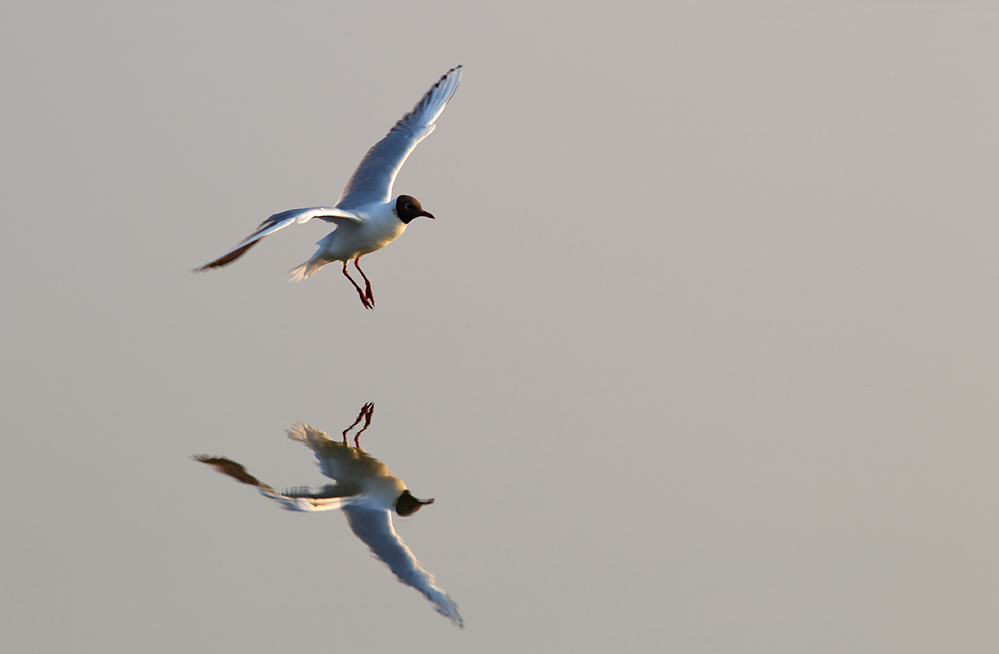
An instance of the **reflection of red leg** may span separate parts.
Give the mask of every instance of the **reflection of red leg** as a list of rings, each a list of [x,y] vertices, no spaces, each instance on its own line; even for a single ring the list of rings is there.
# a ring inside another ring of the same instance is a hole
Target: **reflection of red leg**
[[[359,261],[360,257],[353,260],[356,268],[366,283],[365,294],[367,298],[371,303],[372,307],[374,306],[374,301],[372,289],[370,282],[359,265]]]
[[[369,402],[362,409],[363,413],[366,409],[365,418],[365,424],[356,434],[354,439],[355,447],[359,447],[359,437],[370,425],[373,415],[374,404]]]
[[[347,269],[347,261],[343,262],[343,267],[342,271],[343,273],[356,289],[363,305],[368,309],[373,309],[373,305],[368,300],[359,286],[351,277]]]
[[[358,439],[361,433],[369,427],[372,419],[374,406],[371,401],[363,406],[354,422],[346,429],[342,432],[343,442],[346,443],[348,432],[360,423],[363,417],[365,420],[365,424],[357,433],[354,439],[355,447],[359,447]]]

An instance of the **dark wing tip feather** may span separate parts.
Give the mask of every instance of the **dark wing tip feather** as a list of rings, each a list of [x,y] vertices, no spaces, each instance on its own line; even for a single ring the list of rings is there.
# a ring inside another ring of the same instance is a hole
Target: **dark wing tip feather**
[[[393,127],[390,132],[400,131],[408,128],[410,120],[417,114],[426,108],[433,99],[434,94],[455,71],[459,71],[463,65],[458,65],[448,70],[424,95],[416,104],[411,111],[404,115]]]
[[[193,269],[192,272],[204,272],[208,270],[222,267],[238,259],[261,239],[258,239],[234,250],[200,267]]]

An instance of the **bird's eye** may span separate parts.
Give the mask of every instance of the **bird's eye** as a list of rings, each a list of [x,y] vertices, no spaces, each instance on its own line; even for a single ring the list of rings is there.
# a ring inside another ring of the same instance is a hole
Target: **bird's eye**
[[[408,203],[405,205],[406,209],[412,210],[413,208],[412,204]]]

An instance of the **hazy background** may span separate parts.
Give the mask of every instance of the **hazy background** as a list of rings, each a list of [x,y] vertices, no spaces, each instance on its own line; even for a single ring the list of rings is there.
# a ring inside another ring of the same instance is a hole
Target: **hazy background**
[[[5,219],[0,248],[3,287],[0,590],[0,649],[6,652],[609,652],[989,652],[999,639],[999,539],[997,166],[999,162],[999,9],[987,2],[524,3],[494,3],[199,3],[5,3],[0,12],[0,181]],[[274,211],[332,203],[362,155],[447,69],[462,62],[466,76],[433,133],[410,157],[395,190],[416,195],[439,220],[415,222],[400,241],[364,260],[379,304],[366,312],[335,266],[294,285],[284,273],[310,256],[326,225],[297,226],[267,240],[230,268],[198,276],[188,270],[224,252]],[[460,607],[468,627],[460,632],[369,555],[339,514],[291,514],[188,458],[197,453],[227,455],[275,486],[323,483],[308,451],[283,436],[288,423],[302,420],[333,433],[346,427],[366,400],[377,405],[362,444],[434,505],[395,526]]]

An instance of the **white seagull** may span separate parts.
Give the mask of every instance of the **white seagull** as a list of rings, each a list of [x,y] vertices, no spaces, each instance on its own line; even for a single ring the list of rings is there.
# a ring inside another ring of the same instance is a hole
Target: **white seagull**
[[[278,502],[286,510],[314,512],[340,509],[345,513],[351,531],[367,545],[375,556],[386,564],[401,582],[420,591],[433,603],[436,610],[463,629],[463,620],[456,605],[444,590],[438,587],[433,576],[424,569],[393,528],[391,512],[407,517],[435,500],[419,500],[411,494],[402,480],[392,475],[385,464],[371,456],[357,445],[360,434],[369,426],[373,412],[373,403],[367,403],[362,409],[354,423],[344,431],[342,442],[333,441],[322,431],[300,423],[293,424],[287,432],[289,438],[303,443],[313,450],[322,473],[336,482],[317,489],[301,487],[279,492],[250,475],[241,464],[225,458],[199,455],[194,458],[243,483],[256,486],[263,495]],[[354,438],[354,448],[347,443],[347,434],[362,418],[366,419],[365,425]]]
[[[319,248],[312,258],[289,272],[292,281],[298,281],[310,276],[323,266],[334,261],[343,262],[342,272],[355,287],[364,306],[373,310],[374,302],[371,284],[359,266],[359,258],[382,248],[401,235],[412,220],[421,216],[434,218],[414,197],[402,194],[392,199],[392,187],[399,170],[415,147],[435,129],[435,122],[454,93],[461,79],[462,67],[458,66],[448,71],[423,97],[412,110],[398,121],[386,136],[367,152],[347,183],[334,207],[318,207],[288,210],[273,215],[259,225],[256,231],[226,253],[195,270],[202,271],[223,266],[236,260],[261,239],[291,224],[304,223],[316,218],[336,224],[336,229],[318,242]],[[367,285],[364,292],[348,273],[347,264],[351,259]]]

